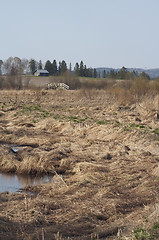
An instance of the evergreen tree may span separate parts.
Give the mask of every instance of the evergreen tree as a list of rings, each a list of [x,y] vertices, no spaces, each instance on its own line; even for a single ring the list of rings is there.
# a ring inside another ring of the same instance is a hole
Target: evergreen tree
[[[144,72],[142,72],[139,77],[140,77],[140,79],[150,80],[150,76]]]
[[[88,68],[87,70],[88,74],[88,77],[94,77],[93,70],[92,68]]]
[[[86,65],[84,65],[83,75],[84,77],[88,77],[88,71]]]
[[[63,60],[61,64],[61,74],[65,73],[67,70],[67,65],[65,61]]]
[[[75,65],[74,71],[75,75],[79,76],[80,74],[79,66],[78,61]]]
[[[53,60],[52,67],[52,73],[54,76],[57,75],[57,65],[56,60]]]
[[[112,69],[109,74],[108,76],[113,79],[115,79],[117,75],[115,71]]]
[[[32,75],[34,74],[37,68],[36,65],[36,61],[33,59],[31,59],[29,63],[29,65],[30,71]]]
[[[138,72],[134,70],[133,69],[132,76],[134,78],[138,76]]]
[[[120,79],[126,79],[127,77],[127,69],[123,66],[117,74],[117,78]]]
[[[79,73],[82,78],[84,75],[84,68],[83,61],[81,61],[80,64]]]
[[[45,64],[45,65],[44,69],[48,71],[51,76],[52,74],[52,65],[50,61],[51,60],[47,60]]]
[[[42,69],[42,61],[40,60],[38,64],[38,68],[39,70]]]

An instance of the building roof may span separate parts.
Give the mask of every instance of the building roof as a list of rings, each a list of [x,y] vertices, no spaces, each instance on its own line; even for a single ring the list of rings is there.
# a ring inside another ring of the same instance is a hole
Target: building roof
[[[41,69],[37,70],[36,71],[36,72],[43,73],[50,73],[46,70]]]

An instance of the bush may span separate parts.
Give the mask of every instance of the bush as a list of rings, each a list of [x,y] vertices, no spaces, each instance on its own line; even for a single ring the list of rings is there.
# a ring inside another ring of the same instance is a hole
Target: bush
[[[3,88],[8,89],[14,89],[18,90],[22,89],[22,79],[20,75],[8,75],[3,82]]]
[[[105,79],[104,80],[102,79],[95,80],[89,79],[91,80],[86,80],[82,82],[82,86],[81,87],[85,89],[97,89],[101,90],[99,89],[104,89],[108,88],[109,85],[110,87],[110,81],[109,81]]]
[[[153,92],[155,93],[159,93],[159,79],[155,79],[157,80],[152,80],[150,83],[150,87]]]
[[[60,82],[64,83],[70,87],[70,90],[80,89],[81,87],[81,83],[79,79],[79,78],[74,75],[73,75],[68,71],[64,73],[63,76],[61,76],[58,80],[58,82]]]
[[[150,89],[149,82],[147,79],[137,78],[136,79],[132,81],[132,86],[130,88],[131,94],[136,95],[139,97],[141,97],[149,92]]]
[[[3,77],[0,77],[0,89],[3,89],[4,79]]]

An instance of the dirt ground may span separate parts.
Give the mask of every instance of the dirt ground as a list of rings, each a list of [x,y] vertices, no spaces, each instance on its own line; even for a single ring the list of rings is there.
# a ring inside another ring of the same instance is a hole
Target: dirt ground
[[[34,90],[7,91],[3,90],[0,94],[0,172],[14,172],[20,174],[31,174],[35,175],[46,174],[54,174],[52,182],[45,184],[25,188],[25,192],[13,193],[0,193],[0,239],[73,239],[77,240],[84,239],[119,239],[123,240],[144,239],[159,239],[159,118],[158,114],[159,106],[159,96],[146,96],[132,104],[123,104],[110,94],[101,90],[56,91]],[[10,144],[22,146],[16,154],[9,148]]]

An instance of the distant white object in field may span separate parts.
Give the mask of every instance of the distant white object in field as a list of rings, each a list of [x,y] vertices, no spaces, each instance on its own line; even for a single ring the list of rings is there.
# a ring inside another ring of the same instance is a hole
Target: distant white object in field
[[[57,90],[55,89],[69,90],[69,86],[64,83],[48,83],[46,87],[47,90],[52,89]]]

